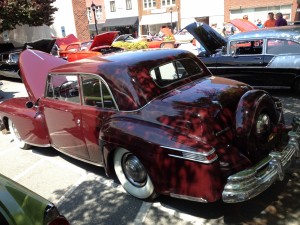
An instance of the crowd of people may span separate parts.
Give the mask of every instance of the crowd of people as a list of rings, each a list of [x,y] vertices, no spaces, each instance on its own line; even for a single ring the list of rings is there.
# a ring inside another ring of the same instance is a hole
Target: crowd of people
[[[262,22],[259,18],[255,21],[255,25],[259,28],[267,28],[279,26],[286,26],[287,24],[287,20],[284,18],[282,13],[276,13],[276,15],[275,16],[273,12],[269,12],[268,14],[268,18],[263,24]],[[222,31],[220,33],[225,37],[227,37],[234,34],[238,32],[238,31],[232,24],[228,23],[225,23],[224,22]],[[214,28],[218,27],[217,26],[217,25],[218,24],[214,23],[210,25]],[[248,15],[244,15],[243,18],[244,20],[248,20]]]

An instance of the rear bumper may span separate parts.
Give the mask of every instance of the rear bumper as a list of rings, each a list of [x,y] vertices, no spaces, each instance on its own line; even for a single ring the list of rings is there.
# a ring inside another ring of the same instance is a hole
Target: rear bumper
[[[223,201],[229,203],[233,203],[245,201],[252,198],[256,196],[264,191],[274,183],[277,179],[282,180],[284,179],[285,172],[291,163],[293,157],[300,157],[299,143],[300,139],[300,130],[298,127],[296,131],[291,131],[288,133],[289,137],[289,141],[287,145],[282,152],[272,152],[264,159],[254,166],[246,170],[241,171],[235,174],[228,177],[222,196]]]

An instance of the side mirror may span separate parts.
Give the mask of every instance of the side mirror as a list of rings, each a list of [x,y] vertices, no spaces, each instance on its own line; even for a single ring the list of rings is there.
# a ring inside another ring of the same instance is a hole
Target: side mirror
[[[27,108],[33,108],[34,107],[34,103],[30,101],[28,101],[28,103],[27,101],[25,105],[26,107]]]

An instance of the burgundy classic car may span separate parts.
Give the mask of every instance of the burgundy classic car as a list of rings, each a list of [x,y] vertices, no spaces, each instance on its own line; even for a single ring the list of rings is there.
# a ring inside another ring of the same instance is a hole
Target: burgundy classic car
[[[28,97],[9,99],[0,104],[0,118],[6,129],[10,131],[15,143],[22,148],[28,148],[32,145],[45,147],[50,146],[70,156],[98,166],[103,166],[109,176],[116,175],[125,190],[132,195],[141,199],[150,199],[160,194],[202,202],[212,202],[222,199],[226,202],[240,202],[254,197],[266,189],[278,178],[282,180],[286,169],[295,155],[299,157],[299,122],[296,118],[294,125],[289,128],[285,126],[280,101],[261,90],[254,90],[249,86],[240,82],[213,76],[196,56],[184,50],[168,49],[149,50],[93,57],[70,63],[42,52],[31,50],[24,51],[20,57],[20,67],[24,82],[28,92]],[[288,130],[290,137],[286,146],[283,140]]]

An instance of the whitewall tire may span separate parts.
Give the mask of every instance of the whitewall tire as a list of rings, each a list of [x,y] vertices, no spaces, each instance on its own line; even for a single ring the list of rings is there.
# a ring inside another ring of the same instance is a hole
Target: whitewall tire
[[[153,184],[151,180],[144,167],[137,157],[124,148],[120,148],[115,151],[114,157],[114,168],[116,175],[124,189],[130,194],[135,197],[141,199],[151,199],[156,196]]]
[[[12,121],[12,120],[9,119],[8,122],[9,127],[10,135],[13,140],[15,145],[20,148],[23,149],[29,149],[31,146],[23,141],[21,138],[17,129]]]

